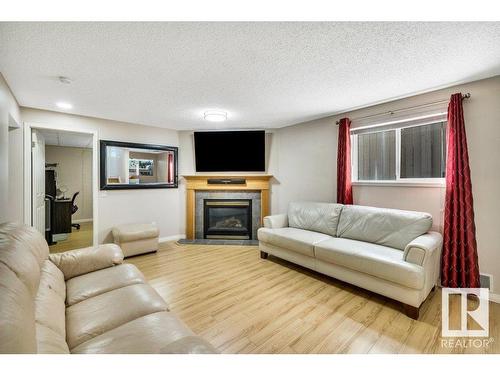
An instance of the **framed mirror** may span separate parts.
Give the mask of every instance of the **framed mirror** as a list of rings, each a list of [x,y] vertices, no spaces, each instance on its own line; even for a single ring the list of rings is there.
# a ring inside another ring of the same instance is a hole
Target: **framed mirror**
[[[159,188],[178,188],[178,176],[177,172],[178,160],[178,148],[169,146],[133,143],[102,140],[100,140],[100,190],[138,189]]]

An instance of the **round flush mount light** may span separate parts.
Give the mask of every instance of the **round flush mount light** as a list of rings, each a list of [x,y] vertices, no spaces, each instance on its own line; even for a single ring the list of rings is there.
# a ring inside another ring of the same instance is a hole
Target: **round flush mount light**
[[[209,110],[204,112],[204,118],[206,121],[215,122],[222,122],[227,120],[227,112],[223,111],[215,110]]]
[[[57,102],[56,105],[58,108],[68,110],[73,108],[73,105],[67,102]]]

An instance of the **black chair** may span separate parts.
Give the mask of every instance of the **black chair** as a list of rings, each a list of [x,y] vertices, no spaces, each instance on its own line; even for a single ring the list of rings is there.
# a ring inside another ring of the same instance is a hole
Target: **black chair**
[[[58,242],[54,242],[52,236],[52,223],[53,219],[54,201],[55,197],[49,194],[46,194],[45,197],[45,237],[48,244],[51,245],[55,244]]]
[[[80,192],[75,192],[72,198],[71,205],[71,213],[72,215],[78,211],[78,207],[75,203],[76,198],[79,193]],[[72,223],[71,226],[76,228],[78,231],[80,228],[80,224],[76,223]]]

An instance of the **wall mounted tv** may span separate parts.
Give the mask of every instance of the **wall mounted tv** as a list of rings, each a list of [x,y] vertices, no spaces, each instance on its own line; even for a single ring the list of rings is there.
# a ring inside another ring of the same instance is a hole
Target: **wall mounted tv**
[[[265,131],[261,131],[220,131],[198,132],[194,132],[196,172],[265,172]]]

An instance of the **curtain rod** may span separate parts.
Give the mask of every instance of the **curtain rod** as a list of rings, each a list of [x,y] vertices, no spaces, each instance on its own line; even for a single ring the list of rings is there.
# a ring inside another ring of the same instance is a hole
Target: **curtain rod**
[[[434,105],[440,104],[444,104],[450,101],[447,98],[446,100],[442,100],[434,102],[426,103],[421,105],[404,108],[392,111],[387,111],[378,113],[371,115],[364,116],[351,119],[351,121],[353,121],[360,120],[383,115],[392,115],[396,113],[403,112],[410,110],[419,108],[423,108]],[[471,93],[467,93],[462,95],[462,99],[467,99],[471,97]],[[336,121],[336,125],[339,125],[339,121]]]

